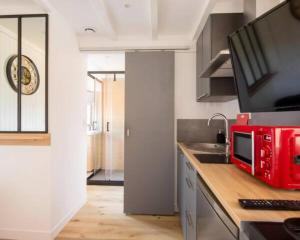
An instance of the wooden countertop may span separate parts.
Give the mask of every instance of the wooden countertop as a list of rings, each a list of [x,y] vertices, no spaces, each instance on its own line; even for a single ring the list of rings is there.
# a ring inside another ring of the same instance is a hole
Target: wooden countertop
[[[217,198],[237,225],[238,227],[242,221],[271,221],[282,222],[287,218],[296,217],[300,217],[300,211],[282,211],[250,210],[246,210],[240,207],[238,200],[239,198],[276,199],[300,200],[300,191],[281,190],[272,188],[231,164],[202,164],[193,156],[193,152],[186,147],[183,143],[178,143],[178,145],[183,152]]]

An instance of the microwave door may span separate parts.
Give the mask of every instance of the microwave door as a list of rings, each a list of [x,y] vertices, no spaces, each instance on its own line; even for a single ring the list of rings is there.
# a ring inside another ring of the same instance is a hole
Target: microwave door
[[[234,153],[234,158],[241,162],[241,164],[248,168],[249,168],[249,172],[254,175],[254,166],[253,162],[254,156],[254,144],[255,146],[254,137],[254,132],[234,132],[234,144],[233,148],[234,150],[233,155]]]

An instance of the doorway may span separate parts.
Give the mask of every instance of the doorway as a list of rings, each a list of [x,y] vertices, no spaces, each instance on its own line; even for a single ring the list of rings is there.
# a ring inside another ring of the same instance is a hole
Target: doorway
[[[93,81],[94,85],[94,90],[90,98],[92,103],[88,103],[87,107],[88,115],[87,117],[91,119],[90,121],[91,135],[88,135],[88,170],[90,173],[88,177],[87,183],[91,185],[124,185],[124,135],[125,129],[124,125],[125,107],[125,71],[89,71],[88,73],[89,81]],[[91,172],[90,162],[92,162],[93,168]]]

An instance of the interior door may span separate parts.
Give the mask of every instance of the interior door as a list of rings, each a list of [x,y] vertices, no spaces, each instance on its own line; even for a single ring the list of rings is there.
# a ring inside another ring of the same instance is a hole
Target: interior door
[[[136,52],[126,53],[125,107],[125,163],[124,202],[124,212],[128,214],[147,214],[170,215],[174,213],[174,153],[175,149],[174,138],[174,52]]]

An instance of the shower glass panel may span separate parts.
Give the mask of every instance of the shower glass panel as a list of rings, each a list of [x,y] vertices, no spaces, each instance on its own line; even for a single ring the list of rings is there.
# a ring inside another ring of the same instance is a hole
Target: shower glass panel
[[[95,172],[101,169],[102,154],[103,152],[102,148],[103,128],[103,96],[102,83],[98,81],[94,81],[94,105],[92,126],[94,133],[94,149],[95,153],[94,164],[94,170]]]
[[[101,82],[92,78],[88,77],[87,84],[87,93],[88,97],[87,108],[87,125],[88,145],[87,168],[88,173],[92,173],[95,174],[102,168],[101,163],[102,161],[103,147],[102,148],[103,143],[103,91]]]
[[[124,114],[125,104],[125,74],[116,74],[115,77],[112,73],[111,75],[107,75],[104,81],[105,91],[105,101],[104,106],[106,130],[105,137],[105,148],[106,152],[105,159],[105,179],[108,181],[124,181],[124,120],[125,112]]]

